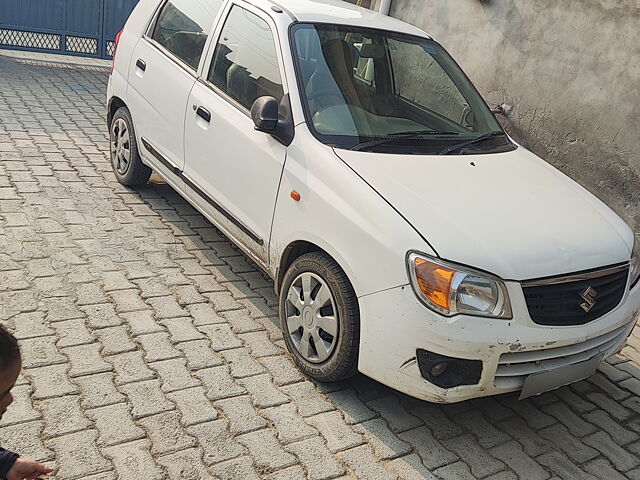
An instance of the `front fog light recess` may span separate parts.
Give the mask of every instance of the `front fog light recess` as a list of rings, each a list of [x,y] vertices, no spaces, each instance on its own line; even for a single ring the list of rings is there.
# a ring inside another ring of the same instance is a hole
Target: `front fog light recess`
[[[489,274],[417,253],[411,253],[408,257],[410,275],[413,287],[419,298],[431,309],[446,316],[462,314],[510,319],[512,312],[506,286],[502,280]]]

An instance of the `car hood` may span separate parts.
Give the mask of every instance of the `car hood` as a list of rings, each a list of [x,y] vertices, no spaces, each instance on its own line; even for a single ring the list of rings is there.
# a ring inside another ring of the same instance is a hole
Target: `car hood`
[[[407,220],[425,239],[441,258],[487,271],[508,280],[524,280],[570,273],[628,261],[632,247],[633,233],[621,219],[600,201],[569,178],[521,146],[512,152],[482,155],[435,156],[382,154],[335,149],[335,153]]]

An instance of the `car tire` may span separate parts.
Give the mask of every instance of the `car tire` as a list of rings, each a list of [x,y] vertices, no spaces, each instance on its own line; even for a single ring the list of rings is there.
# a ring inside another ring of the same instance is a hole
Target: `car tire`
[[[109,137],[112,167],[117,180],[122,184],[128,186],[135,186],[147,183],[151,175],[152,170],[142,162],[139,152],[132,117],[127,107],[120,107],[113,116],[109,130]]]
[[[280,291],[279,310],[282,331],[287,347],[299,369],[311,378],[326,382],[342,380],[353,376],[357,371],[360,330],[360,319],[358,301],[353,288],[347,276],[337,263],[328,254],[321,252],[312,252],[301,256],[292,263],[285,273]]]

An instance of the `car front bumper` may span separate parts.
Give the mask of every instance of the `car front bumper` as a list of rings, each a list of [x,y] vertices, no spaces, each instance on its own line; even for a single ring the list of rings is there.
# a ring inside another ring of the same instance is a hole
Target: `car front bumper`
[[[452,403],[474,398],[522,390],[529,375],[554,370],[587,361],[598,356],[606,358],[621,350],[640,315],[640,283],[626,293],[622,302],[611,312],[585,325],[558,327],[550,327],[536,324],[531,320],[520,284],[516,282],[506,282],[515,316],[510,320],[503,320],[460,315],[449,318],[438,315],[420,303],[409,285],[364,296],[359,299],[361,311],[361,333],[359,371],[384,384],[414,397],[436,403]],[[458,359],[482,361],[482,371],[478,383],[448,388],[440,388],[423,377],[416,358],[418,349]]]

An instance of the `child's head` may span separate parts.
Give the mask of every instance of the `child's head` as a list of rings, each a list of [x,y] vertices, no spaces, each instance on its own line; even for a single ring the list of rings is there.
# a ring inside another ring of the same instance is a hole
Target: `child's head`
[[[19,375],[21,367],[21,357],[18,344],[14,336],[10,333],[0,324],[0,419],[13,401],[13,397],[11,391]]]

